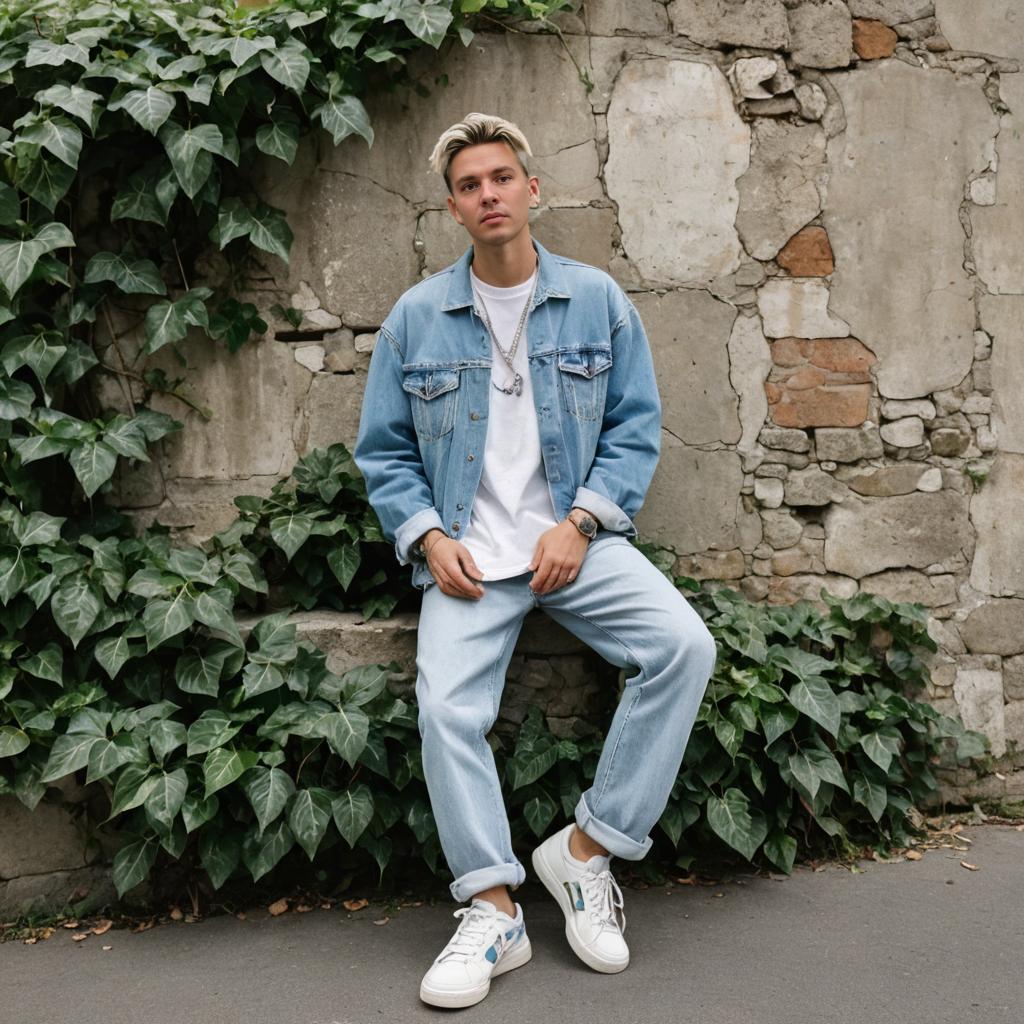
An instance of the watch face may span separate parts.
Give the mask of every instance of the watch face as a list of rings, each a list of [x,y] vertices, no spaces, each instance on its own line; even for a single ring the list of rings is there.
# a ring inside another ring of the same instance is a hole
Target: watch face
[[[597,525],[595,520],[590,515],[585,515],[579,521],[579,527],[582,532],[589,537],[595,536],[597,531]]]

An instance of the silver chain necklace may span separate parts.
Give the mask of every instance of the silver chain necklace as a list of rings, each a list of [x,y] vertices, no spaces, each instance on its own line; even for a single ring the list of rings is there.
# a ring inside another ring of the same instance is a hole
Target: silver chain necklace
[[[537,270],[539,263],[538,258],[535,268],[535,275],[528,298],[523,307],[510,348],[507,352],[502,348],[493,329],[484,301],[477,289],[473,287],[474,294],[479,302],[481,315],[490,336],[506,364],[513,374],[512,382],[502,387],[492,380],[493,386],[502,393],[507,394],[521,395],[523,386],[523,378],[515,368],[513,362],[539,277]]]

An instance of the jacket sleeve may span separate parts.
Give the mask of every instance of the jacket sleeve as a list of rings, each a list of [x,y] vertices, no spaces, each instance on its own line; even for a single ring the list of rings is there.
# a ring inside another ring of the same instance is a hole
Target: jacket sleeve
[[[425,473],[413,422],[409,397],[402,387],[402,355],[397,341],[385,325],[381,327],[371,358],[353,457],[365,480],[369,502],[377,514],[385,537],[394,544],[397,560],[404,565],[421,556],[411,550],[412,544],[430,528],[444,529],[441,517],[434,504],[433,491]]]
[[[604,528],[634,537],[638,532],[632,520],[642,506],[659,458],[661,426],[661,407],[648,340],[635,305],[623,295],[625,306],[622,315],[612,330],[612,363],[601,430],[594,459],[583,485],[577,489],[573,504],[592,513]]]

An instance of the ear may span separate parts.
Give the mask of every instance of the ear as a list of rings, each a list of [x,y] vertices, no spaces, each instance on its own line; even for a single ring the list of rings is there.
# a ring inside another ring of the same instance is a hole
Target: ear
[[[464,221],[450,193],[446,198],[447,205],[450,212],[458,224],[464,225]]]
[[[531,176],[528,181],[528,185],[530,193],[530,207],[536,207],[540,205],[540,197],[539,180],[537,176]]]

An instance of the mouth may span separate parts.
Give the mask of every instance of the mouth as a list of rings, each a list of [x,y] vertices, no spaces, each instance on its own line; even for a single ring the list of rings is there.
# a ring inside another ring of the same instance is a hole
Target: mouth
[[[500,214],[490,214],[481,219],[481,223],[489,223],[494,222],[501,219],[505,219],[505,215],[498,213]]]

